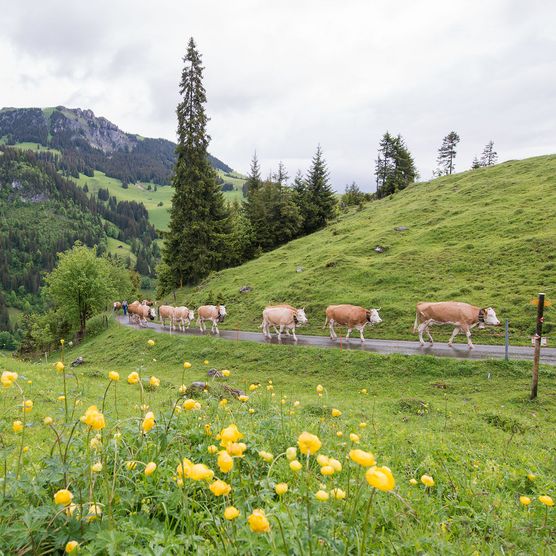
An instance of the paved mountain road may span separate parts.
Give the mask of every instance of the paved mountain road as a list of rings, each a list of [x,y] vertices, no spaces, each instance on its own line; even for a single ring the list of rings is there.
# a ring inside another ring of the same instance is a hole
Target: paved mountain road
[[[424,355],[473,360],[496,359],[504,359],[505,351],[504,346],[496,345],[483,345],[475,344],[474,349],[469,350],[466,343],[457,344],[451,347],[444,343],[435,344],[431,347],[427,343],[423,348],[417,341],[385,340],[368,339],[363,343],[357,338],[352,338],[347,343],[344,337],[340,343],[340,338],[334,341],[324,336],[306,336],[297,334],[298,342],[294,342],[292,338],[284,335],[281,344],[286,345],[309,346],[372,352],[382,354]],[[262,333],[241,331],[221,330],[220,337],[225,340],[248,341],[270,344],[276,344],[280,343],[274,334],[270,340],[264,337]],[[509,346],[509,360],[533,360],[533,348],[528,346]],[[185,332],[171,331],[157,323],[149,322],[147,329],[162,333],[166,333],[181,336],[202,336],[198,328],[191,328]],[[556,348],[541,348],[541,363],[556,365]],[[121,324],[138,328],[137,326],[129,323],[127,317],[117,316],[118,320]],[[208,331],[204,335],[211,335]]]

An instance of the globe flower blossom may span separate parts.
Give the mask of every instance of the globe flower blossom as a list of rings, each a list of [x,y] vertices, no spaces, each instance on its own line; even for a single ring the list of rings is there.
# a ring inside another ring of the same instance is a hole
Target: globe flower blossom
[[[350,433],[349,437],[351,441],[352,442],[358,444],[360,441],[360,436],[354,433]]]
[[[219,496],[228,495],[231,490],[231,485],[221,480],[217,480],[210,484],[209,488],[215,496]]]
[[[67,542],[65,548],[65,552],[69,554],[70,553],[74,552],[79,546],[79,544],[77,541],[73,540]]]
[[[209,363],[209,362],[206,358],[203,362],[204,365],[208,365]]]
[[[330,491],[330,493],[334,498],[338,500],[342,500],[346,498],[346,492],[340,488],[335,488]]]
[[[150,348],[151,347],[155,346],[155,341],[151,339],[150,338],[147,342],[147,344]]]
[[[255,413],[255,409],[251,408],[249,408],[248,412],[249,414],[253,414]]]
[[[272,462],[273,458],[273,454],[269,452],[263,451],[259,451],[258,454],[260,458],[264,461],[268,463]]]
[[[318,394],[322,394],[324,392],[324,388],[323,386],[319,384],[318,386],[317,384],[316,391]]]
[[[532,502],[531,498],[527,496],[520,496],[519,499],[520,503],[525,506],[527,506],[531,504]]]
[[[247,447],[245,443],[230,443],[226,446],[226,450],[231,456],[238,457],[243,457],[243,454]]]
[[[182,462],[178,465],[176,469],[176,473],[180,478],[183,477],[188,477],[191,469],[193,467],[193,463],[188,459],[187,458],[183,458]]]
[[[294,447],[288,447],[286,451],[286,456],[289,461],[295,460],[297,455],[297,449]]]
[[[238,398],[239,401],[243,403],[247,402],[249,399],[250,398],[246,395],[240,395]]]
[[[228,369],[224,369],[223,371],[222,369],[222,374],[224,377],[228,377],[232,374],[231,373]]]
[[[321,466],[320,473],[323,475],[328,476],[333,475],[335,471],[334,469],[331,465],[327,465],[322,467]]]
[[[135,469],[137,465],[137,462],[133,461],[128,461],[127,460],[126,465],[127,470],[131,471]]]
[[[147,433],[151,431],[155,426],[156,424],[154,414],[151,410],[145,416],[141,425],[141,430],[142,428],[143,433]]]
[[[232,456],[225,450],[223,450],[218,453],[217,464],[219,468],[222,473],[226,473],[230,472],[233,468],[234,463]]]
[[[224,512],[224,518],[227,520],[231,521],[239,517],[240,513],[240,512],[236,507],[232,506],[227,506]]]
[[[276,484],[274,488],[277,495],[278,494],[280,496],[284,495],[288,490],[288,484],[283,482],[281,483]]]
[[[219,401],[219,405],[220,407],[224,407],[228,404],[228,400],[225,398],[224,398]]]
[[[98,408],[94,405],[88,408],[83,416],[80,418],[83,423],[87,425],[94,430],[100,430],[106,427],[104,415],[98,410]]]
[[[63,395],[61,395],[57,397],[58,401],[63,401],[65,400],[65,396]]]
[[[66,506],[70,504],[73,498],[73,494],[67,489],[61,489],[54,494],[54,500],[55,504],[60,505]]]
[[[377,463],[373,454],[360,449],[354,449],[349,451],[349,455],[350,459],[356,463],[364,467],[369,467],[373,466]]]
[[[300,450],[302,454],[307,455],[315,454],[320,449],[322,444],[318,437],[308,432],[302,432],[298,438],[298,445]]]
[[[18,375],[16,372],[4,371],[0,377],[0,382],[4,388],[9,388],[13,386],[13,384],[17,381]]]
[[[340,472],[342,469],[342,465],[340,461],[336,459],[332,458],[330,458],[328,464],[329,465],[333,468],[335,472]]]
[[[197,481],[211,481],[215,473],[204,464],[194,464],[189,471],[188,476],[191,479]]]
[[[160,378],[159,380],[155,375],[151,376],[149,380],[149,384],[151,387],[155,387],[155,388],[160,386]]]
[[[536,476],[536,475],[532,473],[528,473],[527,477],[529,481],[535,481],[537,477]]]
[[[421,481],[426,487],[430,487],[434,486],[435,482],[433,478],[430,475],[424,474],[421,477]]]
[[[49,426],[53,424],[53,418],[49,416],[45,416],[47,417],[44,417],[43,422],[44,425]]]
[[[25,413],[30,413],[32,410],[34,405],[32,400],[25,400],[23,404],[23,409]]]
[[[97,462],[91,466],[91,471],[94,473],[98,473],[102,471],[103,467],[102,463],[101,462]]]
[[[336,436],[340,438],[341,437],[343,436],[343,432],[341,431],[337,431],[336,434]]]
[[[338,417],[342,415],[342,413],[339,409],[333,408],[331,412],[332,417]]]
[[[184,369],[188,369],[191,368],[192,365],[191,364],[189,361],[185,361],[183,364]]]
[[[64,371],[65,367],[64,363],[61,361],[59,361],[55,363],[54,367],[56,371],[60,373]]]
[[[260,509],[255,509],[252,513],[248,518],[248,522],[252,532],[259,533],[265,533],[270,531],[270,524],[265,514],[264,510]]]
[[[181,395],[184,395],[187,391],[187,386],[183,384],[181,384],[178,390]]]
[[[221,430],[220,434],[221,446],[226,447],[230,443],[237,442],[243,438],[244,436],[239,430],[236,424],[232,424],[227,427]]]
[[[185,400],[182,406],[184,410],[188,411],[192,411],[201,409],[201,404],[197,401],[193,399],[189,399]]]
[[[316,459],[318,464],[321,466],[325,466],[329,464],[330,458],[327,456],[323,454],[319,454]]]
[[[389,491],[395,489],[395,480],[389,468],[385,466],[381,467],[374,466],[369,468],[365,474],[365,477],[370,486],[382,491]]]
[[[409,481],[410,484],[413,485],[417,485],[418,483],[418,482],[415,478],[411,478]]]
[[[330,500],[329,499],[329,493],[323,490],[320,490],[315,493],[315,497],[317,500],[322,502]]]
[[[252,383],[252,384],[249,385],[249,391],[253,392],[254,391],[259,388],[259,386],[261,385]]]
[[[140,379],[138,372],[134,371],[129,374],[127,378],[127,382],[130,384],[135,384],[139,383]]]
[[[363,429],[367,427],[367,423],[365,422],[360,422],[359,425],[360,428]]]
[[[545,506],[550,507],[554,506],[554,502],[552,498],[550,496],[546,495],[543,495],[538,497],[539,502],[540,502],[545,505]]]
[[[155,471],[157,467],[157,464],[153,462],[149,462],[146,466],[144,472],[145,475],[147,476],[151,476]]]
[[[13,432],[15,433],[19,433],[23,431],[24,430],[24,426],[21,420],[15,420],[12,425]]]
[[[208,453],[210,454],[214,454],[218,452],[218,447],[214,445],[209,445],[207,449]]]
[[[109,380],[115,382],[119,381],[120,377],[119,373],[115,371],[110,371],[108,375]]]
[[[274,390],[274,386],[272,384],[268,384],[266,388],[268,390],[266,391],[272,392]]]
[[[294,460],[290,462],[289,466],[292,471],[297,472],[301,470],[302,469],[302,465],[298,460]]]
[[[98,504],[97,504],[91,503],[93,504],[89,504],[87,513],[83,516],[83,518],[86,522],[90,522],[101,517],[102,515],[102,507]]]

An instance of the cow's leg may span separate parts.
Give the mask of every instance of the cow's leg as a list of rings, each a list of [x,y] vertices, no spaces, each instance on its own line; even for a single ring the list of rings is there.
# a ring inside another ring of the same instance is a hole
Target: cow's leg
[[[282,324],[280,324],[280,327],[278,333],[278,339],[281,340],[281,335],[284,329],[284,325]]]
[[[455,338],[460,331],[460,329],[459,327],[455,327],[449,340],[448,345],[448,346],[452,346],[452,344]]]
[[[360,338],[362,343],[366,341],[365,340],[363,334],[364,326],[360,327],[358,327],[358,329],[360,333]]]
[[[425,345],[425,342],[423,338],[423,333],[426,329],[428,334],[427,323],[425,322],[423,323],[421,323],[418,328],[419,340],[419,341],[422,347],[423,346]]]
[[[468,348],[473,350],[474,346],[471,340],[471,330],[469,327],[465,327],[464,330],[466,334],[468,342]]]
[[[219,335],[219,330],[217,325],[217,321],[213,321],[213,330],[216,335]]]
[[[329,325],[330,333],[330,337],[331,339],[335,339],[337,338],[337,334],[335,333],[334,326],[334,320],[331,319]]]
[[[349,336],[352,330],[353,329],[348,327],[347,333],[346,336],[346,340],[349,340]]]
[[[430,326],[427,325],[426,330],[429,339],[429,343],[430,342],[432,346],[434,342],[432,336],[430,332]]]
[[[297,342],[298,340],[295,333],[295,327],[296,326],[292,327],[292,333],[294,342]],[[287,329],[286,330],[287,332]]]
[[[279,332],[276,325],[274,324],[273,326],[274,330],[277,335],[279,334]]]

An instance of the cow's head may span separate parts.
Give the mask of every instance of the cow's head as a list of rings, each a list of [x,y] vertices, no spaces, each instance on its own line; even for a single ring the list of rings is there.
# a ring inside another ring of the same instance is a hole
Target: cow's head
[[[219,322],[224,322],[224,320],[227,315],[226,309],[224,305],[219,305],[217,306],[218,312],[218,318]]]
[[[492,325],[496,326],[501,324],[497,317],[494,309],[490,307],[483,309],[484,313],[484,323],[487,325]]]
[[[371,324],[378,324],[383,321],[382,320],[379,315],[379,309],[369,309],[367,312],[367,321]]]
[[[193,321],[195,317],[194,314],[194,310],[188,310],[188,319],[192,321]]]
[[[302,309],[297,309],[296,314],[296,319],[298,324],[305,324],[309,321],[308,320],[305,313],[304,308],[300,308]]]
[[[154,320],[155,319],[157,315],[156,314],[156,310],[154,307],[150,307],[148,313],[149,318],[150,320]]]

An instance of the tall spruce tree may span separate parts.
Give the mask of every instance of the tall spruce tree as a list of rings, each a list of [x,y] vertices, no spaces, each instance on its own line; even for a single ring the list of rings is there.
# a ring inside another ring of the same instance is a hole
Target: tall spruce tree
[[[279,163],[277,172],[272,175],[272,181],[277,184],[281,186],[286,185],[289,178],[287,171],[282,161],[279,162]]]
[[[383,135],[379,145],[378,157],[375,163],[375,174],[377,186],[377,197],[381,198],[403,189],[415,181],[417,174],[413,158],[406,145],[403,137],[399,134],[395,137],[388,132]]]
[[[256,151],[255,151],[252,159],[250,168],[250,172],[243,186],[243,196],[247,198],[250,191],[256,191],[260,187],[262,183],[260,166],[258,160]]]
[[[443,139],[443,142],[438,152],[437,164],[438,164],[441,175],[450,175],[454,172],[455,168],[456,147],[460,140],[459,136],[456,132],[452,131]]]
[[[303,221],[303,229],[304,233],[308,234],[323,228],[328,220],[334,216],[334,211],[336,204],[336,199],[329,180],[329,175],[320,145],[319,145],[313,157],[311,167],[304,182],[304,186],[299,193],[295,184],[293,188],[297,191],[296,197]]]
[[[197,283],[211,271],[220,268],[225,264],[226,236],[229,230],[229,223],[222,193],[216,175],[208,159],[207,150],[210,139],[206,130],[208,119],[205,111],[206,93],[203,84],[203,66],[193,38],[188,43],[179,89],[182,100],[177,106],[178,130],[177,160],[174,172],[173,183],[175,190],[172,202],[170,229],[167,234],[163,255],[165,270],[161,277],[164,281],[164,288],[167,292],[178,286]]]
[[[498,159],[498,155],[494,148],[494,142],[491,140],[485,147],[481,156],[480,165],[484,167],[489,166],[495,165]]]

